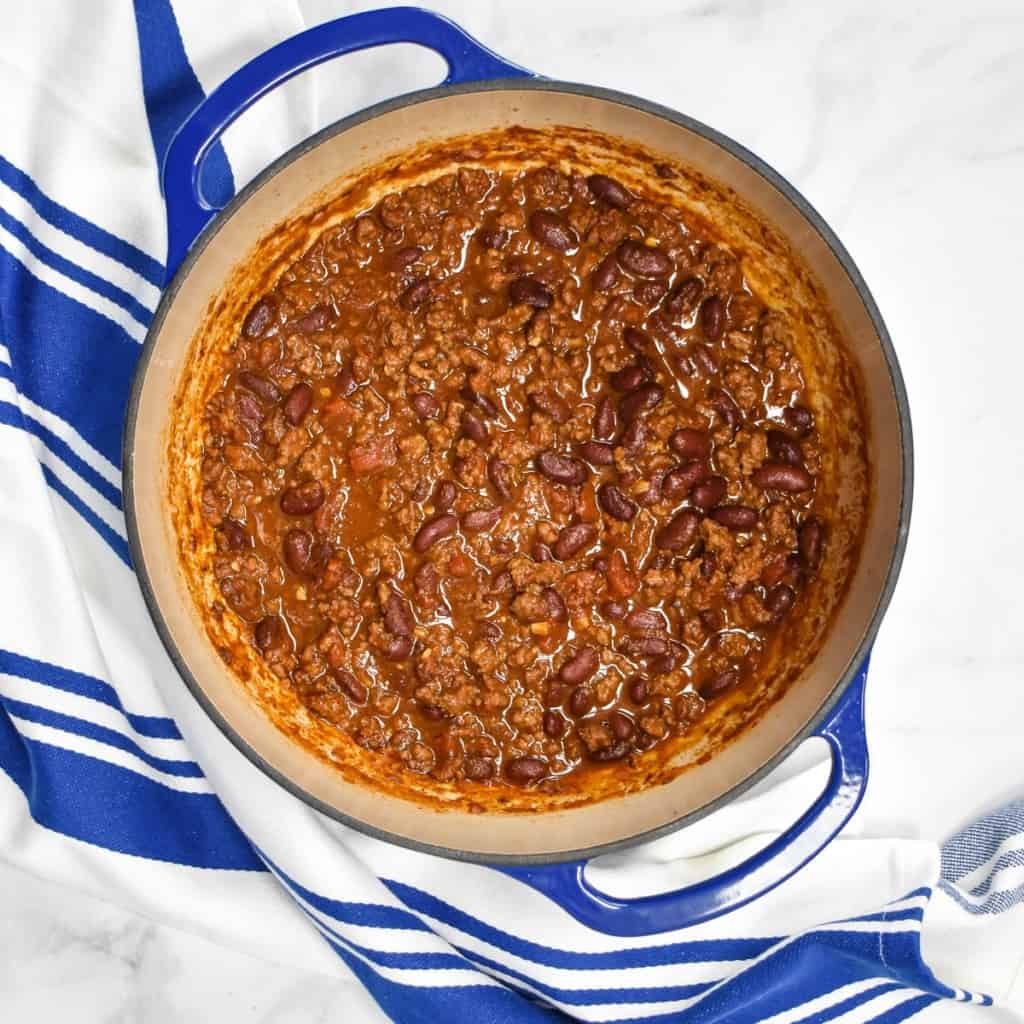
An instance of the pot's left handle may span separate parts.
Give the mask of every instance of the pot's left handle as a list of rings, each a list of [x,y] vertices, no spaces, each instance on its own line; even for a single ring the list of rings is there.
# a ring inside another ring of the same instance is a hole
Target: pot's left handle
[[[337,56],[382,45],[405,42],[425,46],[443,57],[449,68],[444,84],[516,77],[533,77],[533,73],[500,58],[451,21],[428,10],[411,7],[396,7],[351,15],[318,25],[290,38],[259,55],[226,79],[197,107],[175,135],[166,154],[161,179],[168,220],[167,280],[173,275],[195,238],[217,211],[201,193],[200,172],[208,150],[229,125],[260,98],[298,73]]]

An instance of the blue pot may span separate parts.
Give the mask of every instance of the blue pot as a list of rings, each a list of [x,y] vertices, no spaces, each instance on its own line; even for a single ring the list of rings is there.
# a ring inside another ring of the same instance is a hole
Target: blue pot
[[[168,284],[139,361],[124,440],[125,505],[133,558],[154,623],[185,682],[216,724],[245,755],[288,790],[325,814],[383,839],[439,855],[493,864],[549,896],[581,921],[614,934],[636,935],[702,921],[740,905],[777,885],[818,853],[848,821],[863,797],[868,767],[863,705],[869,650],[896,581],[910,520],[912,453],[909,408],[892,343],[866,285],[838,238],[791,184],[740,145],[686,116],[629,95],[541,78],[496,56],[448,20],[419,8],[393,8],[346,17],[315,27],[265,52],[232,75],[192,113],[169,148],[162,178],[168,218]],[[175,523],[167,497],[168,439],[174,437],[173,410],[179,386],[209,331],[211,304],[243,257],[295,210],[337,192],[339,180],[386,156],[464,132],[495,130],[515,123],[545,129],[564,124],[661,154],[718,184],[774,228],[808,270],[846,340],[845,354],[855,367],[870,428],[871,504],[863,544],[827,634],[813,658],[764,716],[708,763],[695,764],[670,784],[585,808],[520,815],[447,813],[372,791],[319,762],[273,726],[215,654],[191,605],[173,541]],[[280,158],[219,211],[203,198],[199,186],[202,161],[223,130],[255,101],[300,71],[342,54],[398,41],[422,44],[444,57],[450,72],[441,86],[377,105],[327,128]],[[616,899],[594,889],[583,873],[588,858],[676,830],[733,800],[811,735],[824,738],[832,753],[832,771],[825,789],[798,821],[749,860],[714,878],[672,893],[637,899]]]

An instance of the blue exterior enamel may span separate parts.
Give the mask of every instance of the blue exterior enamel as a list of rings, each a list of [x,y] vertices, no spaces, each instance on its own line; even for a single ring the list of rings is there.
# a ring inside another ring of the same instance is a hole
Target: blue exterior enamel
[[[394,43],[414,43],[437,52],[448,64],[448,74],[441,85],[519,77],[535,77],[533,73],[500,58],[448,19],[427,10],[411,7],[397,7],[352,15],[321,24],[284,41],[250,61],[218,86],[184,123],[171,141],[162,170],[161,183],[167,211],[168,231],[166,281],[170,281],[194,240],[218,211],[201,195],[200,170],[209,148],[234,121],[257,100],[297,74],[340,55]]]
[[[587,926],[617,936],[641,936],[697,924],[737,908],[770,891],[814,858],[837,834],[857,810],[866,789],[869,762],[864,721],[864,694],[869,662],[867,658],[817,734],[829,743],[833,765],[827,785],[811,807],[788,829],[752,857],[717,876],[673,892],[638,898],[616,898],[596,890],[585,878],[586,860],[552,865],[496,868],[541,892]]]
[[[673,892],[634,899],[614,898],[593,888],[585,879],[586,860],[560,864],[495,868],[538,890],[586,925],[617,936],[637,936],[694,925],[736,908],[773,889],[818,854],[851,818],[864,796],[869,766],[863,707],[868,658],[817,733],[831,745],[832,769],[827,786],[801,818],[756,855],[715,877]],[[497,56],[448,19],[421,8],[397,7],[352,15],[316,26],[271,48],[231,75],[194,111],[172,139],[162,170],[162,187],[168,216],[167,282],[171,280],[194,240],[218,212],[200,193],[200,171],[207,152],[224,130],[261,97],[300,72],[340,55],[391,43],[414,43],[432,49],[445,59],[449,72],[442,85],[498,79],[538,76]]]

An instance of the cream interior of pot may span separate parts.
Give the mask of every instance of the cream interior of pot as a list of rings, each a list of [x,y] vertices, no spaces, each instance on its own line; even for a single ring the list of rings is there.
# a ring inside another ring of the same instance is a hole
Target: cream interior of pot
[[[904,446],[892,377],[879,338],[857,290],[831,249],[804,216],[760,173],[699,133],[625,103],[552,88],[449,93],[388,111],[325,137],[260,184],[226,217],[187,271],[156,329],[147,373],[140,392],[131,459],[140,567],[180,661],[224,725],[268,766],[302,795],[338,815],[397,839],[461,852],[480,859],[523,856],[554,857],[628,839],[697,813],[750,778],[811,721],[850,667],[878,608],[901,526]],[[604,171],[710,219],[725,242],[744,253],[744,273],[769,304],[784,306],[798,327],[795,343],[813,394],[849,394],[851,401],[815,407],[819,429],[831,453],[823,476],[835,506],[833,532],[811,614],[792,627],[759,703],[740,710],[725,703],[700,735],[678,749],[671,764],[626,795],[573,806],[525,793],[498,806],[437,790],[415,800],[399,786],[374,785],[361,748],[336,742],[254,655],[224,659],[233,638],[231,622],[212,626],[202,610],[212,598],[198,574],[204,555],[203,530],[193,531],[199,455],[190,426],[214,382],[209,368],[251,304],[326,226],[369,206],[383,194],[438,174],[460,162],[499,168],[547,162]],[[680,171],[677,177],[658,176],[653,167],[662,161]]]

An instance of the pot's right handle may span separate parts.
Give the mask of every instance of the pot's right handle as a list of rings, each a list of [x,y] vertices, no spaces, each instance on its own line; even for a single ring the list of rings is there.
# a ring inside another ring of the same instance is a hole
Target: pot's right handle
[[[618,936],[639,936],[678,929],[696,924],[738,908],[778,886],[818,854],[852,817],[864,795],[869,770],[864,718],[864,692],[868,666],[867,657],[817,734],[829,742],[833,767],[827,785],[812,806],[793,825],[752,857],[712,878],[672,892],[639,898],[616,898],[594,888],[585,878],[586,861],[540,866],[498,868],[543,893],[578,920],[596,930]]]
[[[406,42],[425,46],[443,57],[449,68],[443,84],[518,77],[533,77],[533,73],[499,57],[447,18],[421,8],[395,7],[351,15],[312,27],[258,55],[219,85],[192,113],[173,138],[164,161],[161,181],[168,217],[168,249],[166,276],[170,280],[192,243],[217,211],[202,194],[199,175],[207,152],[223,131],[257,100],[297,74],[337,56],[381,45]]]

